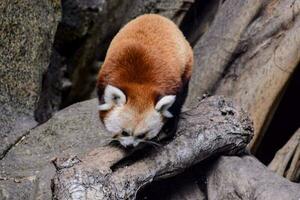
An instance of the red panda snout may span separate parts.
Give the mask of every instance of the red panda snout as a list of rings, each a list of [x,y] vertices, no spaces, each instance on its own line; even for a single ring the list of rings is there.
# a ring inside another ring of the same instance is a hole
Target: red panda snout
[[[141,112],[128,103],[129,101],[128,97],[124,94],[122,90],[116,87],[109,85],[107,85],[104,91],[104,102],[98,106],[100,117],[102,118],[102,122],[104,126],[114,139],[119,141],[124,147],[131,146],[137,146],[140,142],[144,142],[152,139],[158,135],[164,124],[166,118],[170,118],[174,116],[170,113],[168,109],[172,106],[175,101],[176,97],[173,95],[167,95],[163,97],[153,106],[146,108]],[[100,116],[104,114],[103,118]]]

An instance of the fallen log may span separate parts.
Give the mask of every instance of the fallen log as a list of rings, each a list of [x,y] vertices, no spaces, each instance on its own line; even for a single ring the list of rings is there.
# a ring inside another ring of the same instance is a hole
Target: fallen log
[[[190,110],[182,114],[177,133],[172,140],[160,147],[152,149],[146,152],[146,155],[132,162],[124,149],[110,145],[97,148],[84,157],[81,158],[73,157],[66,159],[57,159],[55,163],[57,169],[57,173],[53,181],[53,194],[55,199],[134,199],[139,189],[154,180],[173,176],[183,171],[187,168],[211,156],[219,154],[234,154],[242,152],[253,136],[252,122],[241,108],[225,98],[216,96],[205,99],[199,103],[196,109]]]
[[[249,200],[255,199],[258,200],[300,200],[300,185],[289,181],[281,177],[269,170],[255,158],[251,156],[237,157],[233,157],[221,156],[212,166],[211,164],[207,176],[207,194],[209,200]]]

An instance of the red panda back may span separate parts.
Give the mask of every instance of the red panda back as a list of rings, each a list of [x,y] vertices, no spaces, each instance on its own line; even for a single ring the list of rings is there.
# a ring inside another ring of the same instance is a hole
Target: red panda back
[[[103,65],[99,75],[99,81],[105,84],[109,83],[121,87],[130,87],[130,85],[142,84],[147,85],[160,93],[168,94],[176,91],[181,85],[182,79],[189,79],[191,74],[191,69],[193,62],[193,54],[190,46],[181,32],[173,22],[168,19],[158,15],[152,14],[147,14],[134,19],[122,28],[112,41],[109,48]]]

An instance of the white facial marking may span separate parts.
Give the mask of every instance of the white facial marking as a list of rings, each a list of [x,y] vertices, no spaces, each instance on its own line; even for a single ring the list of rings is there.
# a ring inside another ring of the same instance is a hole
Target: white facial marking
[[[173,105],[174,101],[175,103],[176,97],[175,95],[168,95],[166,96],[165,96],[159,100],[155,106],[155,110],[156,110],[161,113],[164,117],[168,118],[172,118],[174,116],[167,110]]]
[[[113,134],[114,135],[122,132],[124,123],[127,117],[128,120],[128,118],[126,115],[129,113],[123,112],[122,113],[124,105],[119,107],[114,107],[112,111],[108,113],[107,117],[104,120],[104,124],[107,130]]]

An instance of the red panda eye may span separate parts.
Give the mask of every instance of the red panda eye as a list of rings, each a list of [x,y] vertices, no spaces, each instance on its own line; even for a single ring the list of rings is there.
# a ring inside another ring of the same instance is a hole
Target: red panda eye
[[[142,133],[144,134],[141,134],[137,136],[136,137],[136,138],[141,139],[143,139],[146,135],[146,133]]]
[[[120,134],[123,136],[129,136],[129,133],[124,131]]]
[[[118,100],[120,98],[118,96],[114,96],[113,98],[114,100]]]

